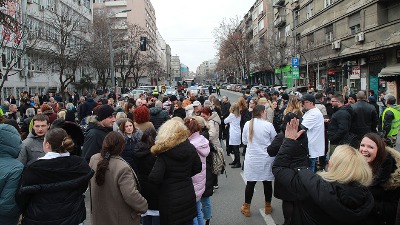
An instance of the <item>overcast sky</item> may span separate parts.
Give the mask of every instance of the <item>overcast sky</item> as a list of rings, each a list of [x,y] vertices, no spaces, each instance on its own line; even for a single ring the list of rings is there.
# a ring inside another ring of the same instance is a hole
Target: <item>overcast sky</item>
[[[213,31],[221,22],[224,18],[228,19],[237,17],[242,18],[249,11],[251,6],[255,3],[255,0],[202,0],[198,1],[188,0],[151,0],[156,14],[157,26],[166,43],[170,45],[172,55],[179,55],[181,63],[188,66],[190,71],[196,72],[197,67],[203,62],[214,58],[217,52],[214,46],[214,40]]]

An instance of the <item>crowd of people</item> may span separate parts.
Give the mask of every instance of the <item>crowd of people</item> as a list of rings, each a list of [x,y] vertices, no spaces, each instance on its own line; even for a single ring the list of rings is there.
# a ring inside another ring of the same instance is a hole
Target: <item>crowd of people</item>
[[[211,198],[218,187],[218,176],[226,171],[222,147],[226,147],[226,155],[234,154],[234,160],[228,164],[234,169],[242,168],[246,183],[243,205],[239,209],[245,217],[250,217],[255,184],[262,181],[264,189],[265,214],[273,213],[272,196],[282,200],[282,209],[286,224],[394,224],[400,221],[397,211],[400,197],[400,153],[394,149],[400,123],[400,115],[396,103],[396,98],[390,95],[380,95],[382,105],[376,105],[378,98],[372,91],[368,97],[362,90],[355,95],[325,93],[289,94],[284,92],[256,90],[254,96],[243,96],[232,102],[226,95],[219,100],[214,94],[207,97],[201,95],[155,96],[143,94],[137,99],[120,100],[112,93],[101,96],[72,94],[66,101],[55,96],[30,96],[26,92],[19,102],[19,106],[10,98],[2,104],[0,119],[0,183],[5,184],[0,187],[0,224],[82,224],[86,217],[86,208],[90,207],[91,224],[196,225],[210,224],[213,212]],[[84,196],[86,192],[90,199],[90,206],[85,205]]]

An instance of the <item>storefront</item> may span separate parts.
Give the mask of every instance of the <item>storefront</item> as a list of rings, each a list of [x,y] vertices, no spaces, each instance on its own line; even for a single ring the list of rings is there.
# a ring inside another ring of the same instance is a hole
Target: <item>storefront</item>
[[[385,90],[387,89],[386,84],[386,82],[383,77],[387,76],[389,74],[383,75],[383,74],[378,76],[378,75],[386,65],[385,64],[386,58],[384,53],[380,53],[382,54],[377,54],[369,56],[368,60],[369,66],[369,90],[374,90],[374,92],[378,95],[381,90]]]
[[[275,77],[276,77],[275,81],[277,81],[274,83],[279,84],[285,85],[288,87],[293,87],[293,78],[291,67],[291,65],[286,65],[286,66],[279,68],[275,69]],[[280,82],[281,81],[283,82]]]

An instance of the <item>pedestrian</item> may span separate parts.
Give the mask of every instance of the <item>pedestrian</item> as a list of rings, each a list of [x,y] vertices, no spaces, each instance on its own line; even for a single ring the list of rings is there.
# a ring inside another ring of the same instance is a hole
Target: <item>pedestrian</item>
[[[151,128],[155,129],[155,128],[152,122],[150,122],[150,111],[144,104],[143,106],[136,108],[134,114],[135,121],[134,122],[134,126],[142,131],[142,132],[149,128]]]
[[[21,141],[21,137],[17,130],[10,125],[6,124],[0,124],[0,172],[1,170],[0,183],[2,184],[0,187],[0,220],[3,225],[14,225],[18,224],[18,220],[21,213],[20,209],[17,205],[15,200],[15,196],[19,183],[24,166],[21,162],[17,160],[18,154],[20,150]]]
[[[365,160],[369,165],[372,170],[374,178],[372,184],[368,187],[374,198],[374,210],[371,211],[364,223],[366,225],[395,224],[396,215],[398,204],[400,197],[400,184],[399,180],[400,162],[400,153],[394,149],[385,145],[384,141],[377,133],[366,133],[361,141],[359,148],[359,152],[363,155]]]
[[[94,154],[99,153],[103,143],[103,141],[107,134],[112,131],[115,120],[114,110],[111,106],[107,105],[100,106],[95,114],[96,115],[95,119],[89,124],[87,128],[83,145],[82,150],[83,156],[89,163],[90,159]]]
[[[224,120],[228,117],[230,113],[229,110],[231,106],[230,102],[227,96],[223,96],[222,98],[221,107],[221,119],[222,123],[221,125],[222,139],[226,139],[226,150],[228,154],[233,153],[232,150],[229,145],[229,136],[228,138],[229,133],[229,129],[224,122]]]
[[[148,210],[142,215],[142,219],[143,225],[160,225],[159,210],[159,195],[158,186],[153,183],[149,181],[149,175],[151,172],[156,160],[156,156],[151,153],[150,149],[155,143],[155,139],[157,134],[156,130],[152,128],[149,128],[144,131],[140,141],[136,145],[134,151],[135,156],[134,161],[135,165],[139,168],[137,174],[138,178],[141,188],[141,193],[143,197],[147,200],[148,204]]]
[[[315,97],[310,94],[303,95],[301,100],[304,110],[306,110],[301,124],[303,129],[306,129],[307,133],[310,164],[310,170],[316,172],[316,165],[318,157],[325,155],[325,135],[324,120],[323,116],[321,112],[315,105]]]
[[[221,96],[220,91],[220,86],[218,83],[216,86],[216,92],[219,98]]]
[[[82,224],[86,217],[86,211],[84,194],[88,186],[88,183],[94,173],[84,159],[78,156],[71,156],[69,152],[74,149],[74,142],[62,128],[56,128],[48,131],[45,135],[44,140],[42,145],[45,155],[26,167],[24,171],[20,182],[20,186],[16,196],[17,202],[20,207],[23,211],[22,216],[22,225],[35,224],[47,224],[51,225],[74,224]]]
[[[377,114],[376,110],[372,105],[367,103],[366,100],[367,100],[366,95],[364,91],[360,91],[356,94],[357,102],[351,105],[353,110],[352,119],[351,132],[355,134],[356,136],[351,144],[354,147],[358,147],[360,143],[363,136],[367,133],[373,132],[377,132]]]
[[[276,132],[279,133],[280,133],[283,120],[283,111],[279,109],[277,102],[278,101],[272,101],[272,108],[274,113],[273,122],[274,127]],[[250,102],[251,104],[251,101]]]
[[[22,122],[21,131],[22,131],[24,136],[27,137],[30,132],[29,128],[32,120],[35,114],[35,109],[33,108],[28,108],[26,111],[26,117]]]
[[[172,118],[163,124],[159,130],[156,139],[155,144],[151,149],[152,153],[157,154],[157,159],[149,176],[149,180],[159,186],[160,206],[160,224],[191,225],[197,214],[195,189],[192,182],[191,177],[202,171],[202,163],[196,151],[196,149],[189,141],[190,132],[180,118]]]
[[[150,108],[150,121],[154,126],[154,127],[157,131],[158,129],[163,123],[169,119],[170,119],[168,112],[168,111],[163,109],[163,104],[161,101],[157,100],[155,103],[155,107]]]
[[[91,218],[92,224],[101,225],[108,225],[112,224],[119,225],[140,225],[140,214],[146,212],[148,208],[147,201],[140,193],[140,187],[134,171],[124,159],[120,155],[124,149],[125,141],[123,137],[116,132],[112,131],[106,135],[100,153],[95,154],[91,157],[89,165],[95,171],[95,175],[90,181],[90,195],[92,207],[91,210]]]
[[[381,129],[383,132],[383,136],[385,139],[386,144],[391,147],[395,147],[396,146],[398,130],[400,125],[400,108],[396,103],[396,99],[394,96],[390,95],[387,97],[386,104],[387,108],[383,111],[382,116]]]
[[[43,150],[43,146],[44,136],[47,132],[49,128],[49,117],[43,114],[37,114],[32,119],[33,123],[33,127],[32,132],[29,133],[26,139],[22,142],[21,146],[21,150],[19,153],[18,159],[22,164],[26,166],[37,160],[40,157],[42,157],[46,154]]]
[[[295,193],[291,192],[284,186],[280,183],[274,181],[274,196],[277,198],[282,200],[282,210],[284,218],[284,224],[291,224],[291,220],[293,212],[294,204]],[[290,112],[285,115],[283,120],[281,132],[277,134],[271,144],[267,148],[267,152],[270,157],[275,157],[278,153],[283,142],[285,137],[285,133],[287,124],[294,118],[301,120],[297,114]],[[298,168],[309,167],[308,156],[308,139],[305,131],[297,140],[299,144],[297,147],[297,151],[302,153],[302,158],[299,157],[298,160],[291,162],[290,168],[294,169]],[[298,129],[301,130],[301,128]]]
[[[92,115],[92,112],[95,106],[96,108],[97,104],[94,100],[92,96],[93,95],[88,94],[85,101],[80,108],[79,116],[79,120],[80,120],[82,125],[85,125],[86,123],[86,117]]]
[[[374,207],[374,200],[372,195],[366,187],[372,183],[373,176],[372,172],[362,155],[353,148],[347,145],[338,146],[329,160],[329,171],[315,173],[306,167],[292,168],[292,163],[295,161],[303,164],[307,163],[307,152],[299,150],[300,143],[296,140],[305,130],[298,131],[299,121],[293,118],[286,127],[285,138],[273,165],[272,171],[275,177],[275,181],[286,187],[289,192],[295,194],[291,200],[295,202],[292,215],[292,224],[302,224],[315,225],[319,224],[330,225],[351,225],[362,224],[368,215]]]
[[[267,148],[271,143],[276,135],[276,132],[271,122],[266,121],[267,113],[264,105],[258,105],[254,107],[251,120],[244,125],[242,137],[243,144],[247,145],[247,149],[244,164],[244,177],[246,181],[245,196],[245,200],[240,210],[244,216],[249,217],[251,216],[250,206],[254,192],[254,188],[257,181],[262,181],[264,186],[265,208],[264,210],[265,214],[272,214],[272,208],[271,202],[272,198],[272,182],[274,179],[272,172],[272,165],[275,157],[270,157],[267,152]]]
[[[201,197],[205,191],[206,177],[206,158],[210,152],[209,141],[203,136],[200,133],[202,130],[200,125],[196,118],[185,118],[185,126],[187,127],[191,134],[188,138],[191,144],[195,147],[202,164],[202,169],[200,173],[198,173],[192,177],[192,180],[195,191],[196,196],[197,216],[193,221],[193,225],[203,225],[204,221],[202,213],[202,209],[200,201]],[[200,118],[204,120],[201,116]]]
[[[186,116],[186,112],[184,108],[182,108],[182,103],[180,101],[176,101],[176,103],[174,103],[173,109],[173,113],[172,117],[181,117],[179,118],[184,119]]]
[[[134,127],[134,124],[132,120],[128,119],[123,119],[120,125],[118,132],[124,137],[125,141],[125,146],[124,150],[121,154],[121,156],[134,170],[136,173],[138,170],[138,166],[134,163],[135,161],[135,151],[134,151],[136,144],[140,141],[143,134],[144,133],[140,130]]]
[[[241,132],[240,125],[241,117],[238,104],[237,105],[236,103],[231,106],[229,115],[224,121],[225,124],[229,124],[229,147],[233,150],[234,156],[234,161],[228,164],[233,166],[231,167],[233,168],[241,168],[240,156],[239,147],[241,143]]]
[[[49,119],[49,123],[50,125],[54,122],[53,121],[57,119],[57,114],[56,114],[51,106],[47,104],[43,104],[43,106],[42,104],[40,108],[42,113],[42,114],[47,115]]]

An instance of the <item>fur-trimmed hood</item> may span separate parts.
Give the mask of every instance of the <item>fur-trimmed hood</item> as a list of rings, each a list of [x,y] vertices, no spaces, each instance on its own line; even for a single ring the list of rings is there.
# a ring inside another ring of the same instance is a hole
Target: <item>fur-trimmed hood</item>
[[[151,152],[155,154],[160,154],[169,150],[173,148],[178,145],[187,140],[190,135],[190,131],[188,130],[182,130],[178,132],[171,135],[171,137],[166,140],[156,141],[155,145],[151,147]]]
[[[395,161],[395,170],[391,173],[389,178],[388,179],[382,186],[385,190],[393,190],[400,187],[400,152],[392,148],[388,147],[386,147],[387,152],[392,156]]]

